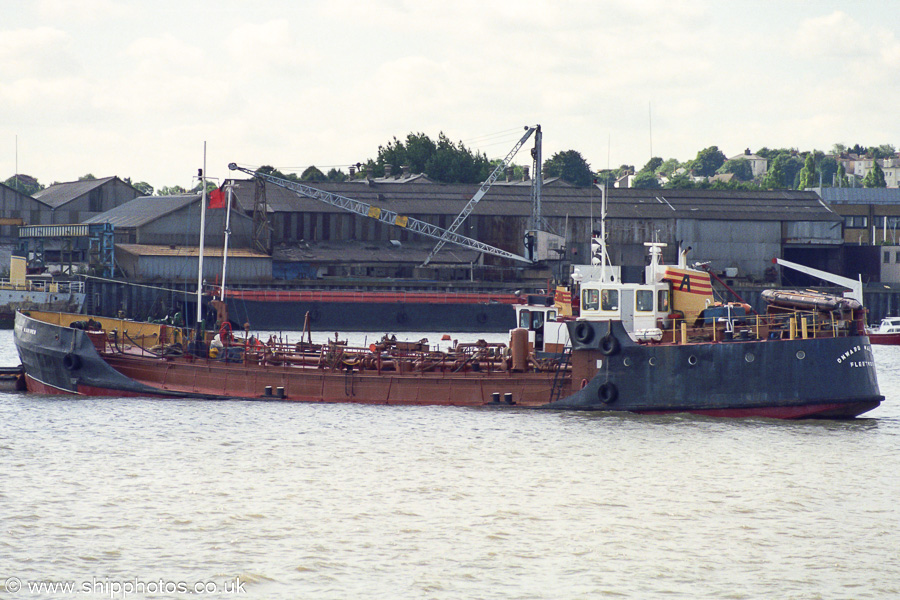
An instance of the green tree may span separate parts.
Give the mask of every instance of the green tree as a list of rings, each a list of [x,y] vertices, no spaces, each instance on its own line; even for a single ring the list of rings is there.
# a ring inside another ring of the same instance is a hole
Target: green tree
[[[329,182],[340,182],[347,181],[350,177],[342,171],[335,168],[331,168],[328,172],[326,176]]]
[[[636,174],[632,182],[632,187],[646,189],[657,189],[661,188],[659,180],[655,174],[651,171],[643,170]]]
[[[217,189],[219,187],[212,181],[207,179],[206,184],[206,190],[208,194],[213,190]],[[190,191],[189,193],[201,194],[202,190],[202,182],[198,182]],[[188,193],[186,190],[183,194],[184,193]],[[174,186],[177,188],[180,186]],[[174,193],[169,195],[175,195]]]
[[[749,161],[743,158],[726,161],[717,171],[717,173],[729,173],[733,174],[735,179],[742,181],[749,181],[753,179],[752,168]]]
[[[325,174],[320,170],[314,166],[310,166],[305,169],[301,175],[300,178],[301,181],[313,182],[319,182],[326,181],[327,178]]]
[[[154,193],[154,188],[149,184],[145,182],[141,181],[136,183],[131,184],[134,188],[141,192],[145,196],[152,196]]]
[[[574,185],[582,187],[586,187],[591,185],[593,178],[592,172],[590,166],[584,159],[580,153],[574,150],[567,150],[567,151],[555,153],[550,159],[545,160],[542,166],[542,170],[545,177],[558,177]]]
[[[174,186],[164,186],[160,188],[156,192],[158,196],[172,196],[183,195],[188,193],[186,189],[181,186],[176,185]]]
[[[700,187],[699,185],[694,182],[689,173],[686,171],[681,173],[673,175],[666,183],[663,187],[667,189],[694,189]]]
[[[835,185],[838,187],[849,187],[849,182],[844,165],[841,162],[838,166],[837,175]]]
[[[887,144],[881,144],[883,145],[869,147],[866,154],[876,159],[881,159],[893,157],[896,153],[896,150],[893,145]]]
[[[299,179],[295,173],[285,174],[273,167],[269,165],[263,165],[256,170],[256,172],[271,175],[280,178],[292,181],[299,181]]]
[[[763,180],[763,186],[767,189],[782,189],[786,187],[786,179],[785,168],[788,154],[777,154],[771,163]]]
[[[378,176],[384,176],[384,166],[389,164],[397,168],[408,165],[411,173],[426,173],[426,166],[438,150],[438,145],[423,133],[408,133],[405,142],[395,138],[385,146],[379,146],[377,158],[373,163],[374,173]]]
[[[822,183],[826,188],[832,185],[838,185],[836,182],[836,175],[838,171],[838,161],[832,156],[823,156],[817,163],[818,170]]]
[[[89,181],[96,180],[96,178],[93,174],[89,173],[86,174],[78,178],[78,181]]]
[[[23,174],[19,174],[8,178],[3,184],[19,192],[30,196],[44,188],[44,186],[39,183],[37,179],[31,176]]]
[[[816,164],[812,153],[808,153],[806,157],[803,168],[801,169],[800,174],[799,184],[797,189],[802,190],[813,187],[818,183],[816,176]]]
[[[869,188],[886,188],[886,183],[883,171],[876,158],[873,162],[873,166],[866,175],[863,180],[864,187]]]
[[[656,170],[656,175],[667,178],[671,178],[677,170],[683,166],[677,159],[671,158],[664,161]]]
[[[367,160],[366,167],[371,168],[374,176],[384,176],[386,164],[398,170],[402,167],[409,167],[411,173],[424,173],[433,179],[447,183],[479,183],[485,180],[492,170],[490,162],[485,154],[472,151],[461,142],[454,144],[442,131],[436,142],[423,133],[409,133],[404,141],[395,138],[387,144],[379,147],[376,160]]]
[[[490,162],[483,153],[472,152],[461,142],[457,145],[452,142],[444,134],[440,132],[436,151],[426,164],[425,173],[428,177],[444,183],[479,183],[487,179],[490,173]]]
[[[726,159],[725,155],[719,150],[717,146],[711,146],[698,152],[697,156],[691,165],[691,169],[696,175],[706,177],[712,177],[721,166],[725,163]]]
[[[656,173],[659,168],[663,163],[663,159],[659,157],[652,157],[644,166],[640,171],[645,171],[651,173]]]

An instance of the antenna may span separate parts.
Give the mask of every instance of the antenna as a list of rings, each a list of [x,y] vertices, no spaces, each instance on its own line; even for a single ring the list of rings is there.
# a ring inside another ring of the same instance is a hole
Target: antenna
[[[652,142],[652,101],[648,101],[648,118],[649,126],[650,148],[650,159],[654,158],[653,157]]]

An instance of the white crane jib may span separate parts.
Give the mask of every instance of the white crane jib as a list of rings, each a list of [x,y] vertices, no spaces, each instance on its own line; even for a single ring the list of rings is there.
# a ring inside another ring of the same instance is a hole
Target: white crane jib
[[[334,193],[324,191],[298,182],[287,180],[239,166],[235,163],[229,163],[229,169],[243,172],[254,177],[292,191],[304,197],[308,197],[355,214],[371,218],[386,224],[403,228],[437,240],[444,240],[466,248],[505,258],[531,263],[530,259],[495,247],[428,223]]]
[[[863,286],[860,275],[859,280],[855,280],[795,263],[775,257],[774,262],[779,265],[790,268],[814,277],[845,287],[850,288],[850,292],[844,292],[844,297],[855,299],[861,304],[865,306],[863,299]]]
[[[437,243],[434,248],[422,264],[423,267],[428,265],[431,260],[440,250],[448,239],[447,236],[455,233],[504,170],[515,155],[533,133],[540,130],[540,124],[535,127],[526,127],[526,132],[513,148],[497,166],[469,201],[459,214],[446,232]]]

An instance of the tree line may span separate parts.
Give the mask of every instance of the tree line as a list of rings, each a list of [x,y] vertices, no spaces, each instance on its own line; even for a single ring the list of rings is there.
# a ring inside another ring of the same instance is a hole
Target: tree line
[[[877,161],[861,182],[854,181],[835,156],[850,154],[876,159],[895,157],[896,151],[892,145],[868,146],[835,144],[829,154],[818,150],[800,152],[795,149],[759,149],[754,153],[768,161],[766,174],[754,178],[749,160],[739,156],[730,161],[716,145],[700,150],[694,159],[682,162],[672,158],[652,157],[639,171],[632,165],[623,164],[614,169],[593,170],[579,151],[571,150],[555,153],[541,164],[544,178],[557,177],[573,185],[585,187],[595,183],[611,186],[624,175],[634,175],[630,187],[680,189],[689,188],[712,189],[801,189],[820,186],[850,187],[859,183],[866,187],[886,187],[884,173]],[[302,173],[284,173],[269,165],[259,167],[259,171],[289,180],[308,182],[337,182],[369,176],[384,177],[389,164],[397,173],[402,166],[414,174],[423,174],[435,181],[446,183],[482,183],[501,161],[491,160],[482,152],[474,151],[461,142],[454,143],[442,131],[435,141],[423,133],[410,132],[402,141],[396,137],[387,143],[379,146],[375,157],[348,167],[348,172],[332,167],[326,173],[314,166],[307,167]],[[177,185],[155,188],[146,182],[125,177],[124,181],[145,195],[167,196],[201,192],[200,183],[190,190]],[[7,179],[4,184],[30,196],[45,188],[35,177],[20,174]],[[525,166],[512,164],[514,175],[518,180],[524,176]],[[78,180],[97,179],[90,173]],[[216,184],[208,183],[208,188],[214,188]],[[730,174],[727,178],[715,177]]]

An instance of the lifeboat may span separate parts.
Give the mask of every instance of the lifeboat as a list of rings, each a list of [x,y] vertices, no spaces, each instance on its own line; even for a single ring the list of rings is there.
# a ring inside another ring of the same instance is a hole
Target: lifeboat
[[[839,312],[862,309],[862,305],[857,300],[808,290],[804,291],[767,289],[761,293],[762,299],[770,306],[794,309],[833,312]]]

